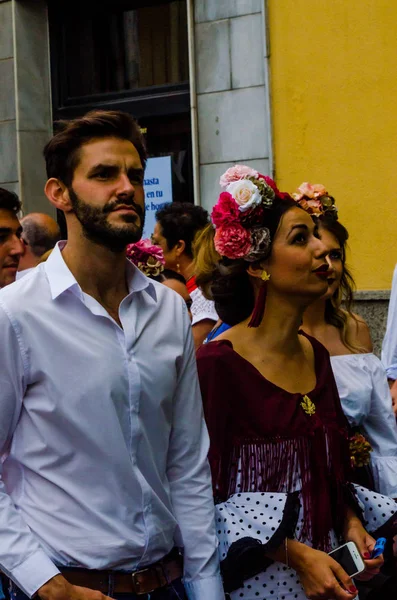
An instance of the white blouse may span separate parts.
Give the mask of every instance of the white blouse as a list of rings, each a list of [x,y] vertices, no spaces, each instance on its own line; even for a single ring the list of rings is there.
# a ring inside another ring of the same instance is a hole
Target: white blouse
[[[200,289],[197,286],[195,290],[190,291],[190,296],[192,300],[191,312],[192,314],[192,326],[206,319],[216,322],[218,321],[218,316],[216,312],[214,302],[206,299]]]
[[[383,341],[381,358],[383,364],[386,369],[388,377],[393,380],[397,380],[397,264],[394,270],[388,312],[386,333]]]
[[[385,370],[380,360],[372,353],[365,354],[350,354],[331,357],[331,362],[342,405],[344,412],[352,426],[360,426],[364,435],[372,445],[371,462],[376,489],[382,494],[395,498],[397,497],[397,425],[393,411],[391,398]]]

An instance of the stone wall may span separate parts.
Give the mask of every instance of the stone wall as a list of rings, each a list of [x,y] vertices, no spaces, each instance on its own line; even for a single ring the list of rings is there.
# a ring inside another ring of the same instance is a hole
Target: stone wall
[[[210,210],[215,203],[219,192],[219,176],[230,166],[237,162],[247,164],[266,174],[271,173],[271,143],[268,87],[266,66],[267,52],[265,37],[265,0],[200,0],[195,3],[195,48],[196,66],[201,202],[202,206]]]
[[[11,0],[0,2],[0,119],[0,186],[19,193],[19,181],[17,151],[16,120],[15,81],[15,66],[13,24],[12,4]]]
[[[43,192],[43,187],[46,180],[45,165],[42,153],[43,147],[52,134],[50,75],[47,6],[45,0],[0,0],[0,99],[0,186],[16,191],[22,200],[24,212],[41,211],[50,214],[55,213]]]
[[[369,326],[374,347],[374,353],[380,356],[383,338],[386,330],[387,316],[390,295],[390,291],[385,290],[379,291],[360,291],[355,293],[354,311],[365,319]]]

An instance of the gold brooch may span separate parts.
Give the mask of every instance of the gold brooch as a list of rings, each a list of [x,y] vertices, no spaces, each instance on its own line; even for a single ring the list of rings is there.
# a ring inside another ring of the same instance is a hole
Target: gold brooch
[[[310,416],[314,415],[316,411],[316,407],[315,405],[306,394],[303,397],[303,401],[300,403],[305,413],[309,415]]]

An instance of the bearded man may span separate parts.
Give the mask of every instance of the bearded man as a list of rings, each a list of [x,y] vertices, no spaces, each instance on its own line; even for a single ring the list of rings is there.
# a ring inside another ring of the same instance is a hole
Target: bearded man
[[[145,213],[143,184],[146,153],[139,126],[129,115],[121,112],[96,111],[62,124],[44,150],[48,176],[45,191],[50,202],[66,216],[68,242],[59,242],[46,262],[0,294],[0,334],[7,351],[0,360],[0,453],[4,456],[0,486],[0,568],[8,575],[14,600],[38,595],[42,600],[100,600],[111,598],[166,600],[221,600],[223,596],[218,564],[210,474],[207,463],[208,439],[202,411],[189,318],[183,299],[162,285],[148,279],[124,257],[126,245],[141,239]]]

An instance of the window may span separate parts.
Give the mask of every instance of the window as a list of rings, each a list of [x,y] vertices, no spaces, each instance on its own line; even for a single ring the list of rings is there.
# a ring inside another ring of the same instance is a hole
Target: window
[[[128,2],[119,0],[95,2],[85,0],[50,0],[49,12],[54,103],[54,113],[65,107],[115,99],[169,94],[188,93],[188,50],[186,0],[150,1],[137,0]]]

